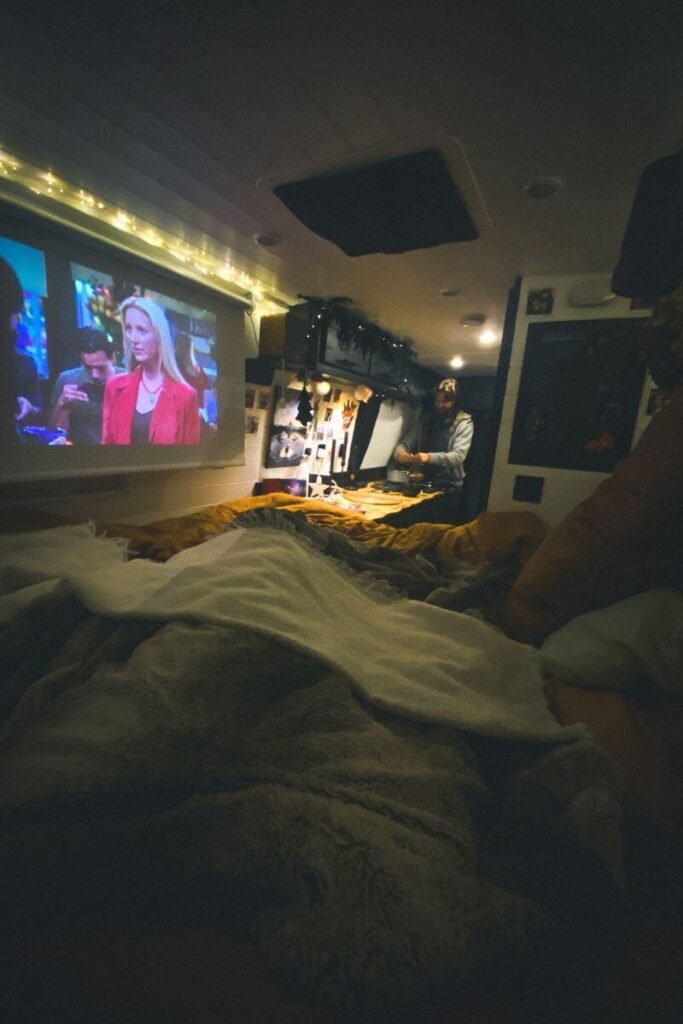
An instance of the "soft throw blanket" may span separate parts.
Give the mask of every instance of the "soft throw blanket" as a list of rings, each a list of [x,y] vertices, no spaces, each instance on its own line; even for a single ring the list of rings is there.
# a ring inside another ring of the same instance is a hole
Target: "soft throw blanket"
[[[452,556],[445,566],[433,552],[407,552],[399,548],[373,545],[364,540],[355,539],[337,528],[316,523],[301,511],[266,507],[258,507],[241,513],[234,518],[233,526],[238,528],[269,527],[292,533],[306,539],[318,550],[363,575],[365,580],[380,580],[390,585],[403,596],[459,611],[468,611],[486,617],[496,618],[520,569],[518,545],[511,545],[508,557],[474,564]]]
[[[99,572],[71,574],[67,577],[77,597],[89,611],[109,618],[201,621],[243,626],[280,641],[345,673],[361,694],[378,707],[424,721],[460,727],[485,735],[562,742],[582,736],[581,727],[561,727],[547,709],[536,651],[510,640],[474,618],[398,597],[376,583],[360,583],[297,536],[261,527],[235,536],[232,531],[160,564],[138,559],[112,568],[105,576]]]
[[[278,630],[295,616],[274,597],[269,580],[284,577],[292,608],[306,590],[334,615],[354,603],[376,620],[399,610],[405,633],[414,602],[366,589],[300,540],[264,529],[225,538],[154,573],[136,564],[107,573],[115,588],[101,586],[96,574],[74,576],[72,591],[56,590],[24,610],[0,636],[17,702],[5,725],[0,763],[0,893],[7,922],[84,914],[107,920],[185,919],[240,924],[255,933],[274,966],[339,1005],[353,1019],[425,993],[446,980],[471,981],[485,971],[513,971],[554,951],[589,950],[592,930],[578,930],[586,907],[606,919],[619,870],[619,782],[608,759],[589,741],[565,743],[478,738],[475,733],[382,711],[361,696],[359,683],[303,653],[304,645],[280,641]],[[177,609],[200,582],[204,585],[202,608],[213,608],[209,621],[173,620],[163,625],[147,616],[170,596]],[[131,618],[114,620],[86,613],[73,591],[112,602],[125,594]],[[475,619],[429,608],[429,621],[462,621],[466,648],[474,635],[504,639]],[[247,629],[239,616],[252,598],[268,613],[269,626]],[[232,625],[214,611],[226,593],[231,600]],[[513,645],[512,666],[528,664],[528,649]],[[464,683],[434,696],[451,704]],[[387,643],[383,654],[389,680],[395,655]],[[382,681],[352,659],[361,679]],[[316,571],[293,584],[306,565]],[[211,575],[220,565],[224,583]]]

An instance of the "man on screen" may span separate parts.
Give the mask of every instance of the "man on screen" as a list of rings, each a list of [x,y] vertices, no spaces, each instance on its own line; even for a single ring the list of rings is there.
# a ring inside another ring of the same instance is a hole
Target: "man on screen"
[[[75,444],[100,444],[102,430],[102,413],[105,384],[109,378],[125,371],[113,364],[113,347],[104,331],[84,326],[76,331],[76,346],[80,359],[80,365],[62,372],[57,379],[52,391],[50,425],[66,430],[68,439]]]

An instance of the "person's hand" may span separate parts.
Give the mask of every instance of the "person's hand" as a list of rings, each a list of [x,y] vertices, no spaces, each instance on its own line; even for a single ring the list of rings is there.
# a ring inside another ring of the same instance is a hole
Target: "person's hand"
[[[429,462],[429,454],[425,452],[411,453],[404,450],[398,452],[396,456],[396,461],[403,465],[419,465]]]
[[[89,396],[75,384],[65,384],[57,402],[57,406],[62,409],[68,406],[72,401],[89,401]]]
[[[414,465],[416,457],[414,454],[403,449],[396,453],[396,460],[399,464],[404,465]]]
[[[34,409],[34,408],[30,400],[23,396],[18,396],[16,400],[18,412],[14,415],[17,422],[22,422],[30,416]]]

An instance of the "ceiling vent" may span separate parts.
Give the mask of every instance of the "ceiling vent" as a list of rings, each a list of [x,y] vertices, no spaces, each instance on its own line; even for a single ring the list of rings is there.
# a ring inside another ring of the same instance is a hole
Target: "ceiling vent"
[[[530,199],[540,200],[550,198],[556,195],[563,188],[563,183],[559,178],[553,177],[542,177],[528,182],[524,187],[523,191]]]
[[[486,322],[487,318],[485,314],[478,312],[464,314],[460,321],[460,325],[464,327],[474,327],[483,325]]]
[[[277,185],[272,190],[294,215],[310,230],[334,243],[350,257],[376,253],[395,254],[455,242],[472,241],[480,236],[441,155],[435,150],[425,150],[410,155],[393,158],[356,168]]]

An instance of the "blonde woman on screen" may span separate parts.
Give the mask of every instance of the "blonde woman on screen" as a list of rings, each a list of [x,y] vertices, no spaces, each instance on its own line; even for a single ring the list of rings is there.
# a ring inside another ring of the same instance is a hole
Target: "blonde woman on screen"
[[[149,299],[134,296],[121,303],[120,312],[124,340],[125,362],[128,373],[114,377],[107,382],[104,399],[102,443],[119,445],[140,444],[175,445],[193,445],[199,443],[200,425],[196,390],[184,381],[177,364],[167,320],[163,308]]]

